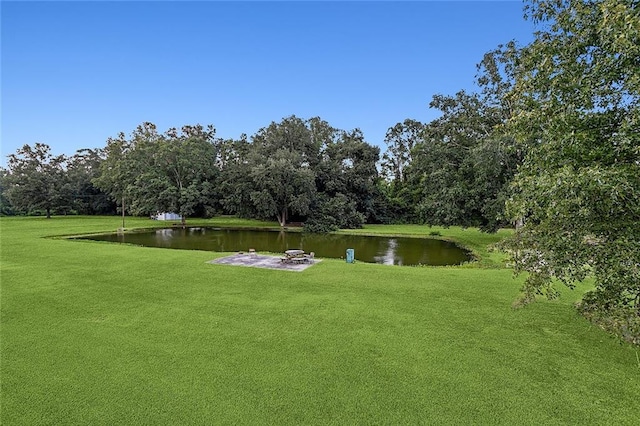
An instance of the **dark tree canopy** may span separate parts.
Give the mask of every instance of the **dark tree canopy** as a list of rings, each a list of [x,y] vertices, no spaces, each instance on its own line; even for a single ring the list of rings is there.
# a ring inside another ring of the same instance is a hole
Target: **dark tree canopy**
[[[501,107],[490,103],[480,94],[461,91],[453,96],[435,95],[430,105],[442,112],[441,117],[427,124],[422,131],[422,140],[413,147],[412,161],[407,170],[407,181],[405,193],[412,198],[416,216],[426,223],[447,226],[451,225],[474,226],[493,231],[503,224],[499,219],[506,194],[506,187],[519,163],[512,145],[512,139],[498,131],[498,126],[504,122]]]
[[[66,172],[67,176],[67,191],[71,209],[79,214],[89,215],[104,214],[114,214],[116,211],[116,206],[109,196],[94,185],[93,180],[100,175],[100,166],[103,160],[103,155],[101,150],[82,149],[68,159]]]

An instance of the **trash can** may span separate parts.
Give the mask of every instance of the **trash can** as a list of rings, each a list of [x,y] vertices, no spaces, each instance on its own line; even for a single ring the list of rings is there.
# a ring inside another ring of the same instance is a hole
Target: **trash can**
[[[354,256],[354,249],[347,249],[346,252],[346,262],[349,263],[353,263],[355,259]]]

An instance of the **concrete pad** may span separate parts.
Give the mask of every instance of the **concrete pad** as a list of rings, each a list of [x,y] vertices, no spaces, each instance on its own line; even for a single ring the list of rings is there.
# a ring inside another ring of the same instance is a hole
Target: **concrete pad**
[[[280,256],[262,255],[251,253],[236,254],[216,259],[206,262],[212,264],[222,264],[238,266],[242,266],[280,270],[297,271],[302,271],[322,260],[316,258],[312,259],[307,263],[283,263]]]

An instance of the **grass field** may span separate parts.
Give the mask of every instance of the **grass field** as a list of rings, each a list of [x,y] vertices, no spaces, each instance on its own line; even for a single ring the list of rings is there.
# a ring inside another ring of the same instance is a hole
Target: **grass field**
[[[120,218],[4,218],[0,219],[1,269],[1,421],[2,425],[263,424],[637,424],[640,402],[640,363],[637,349],[622,344],[579,317],[571,305],[589,285],[585,283],[555,302],[543,301],[524,309],[511,309],[521,281],[501,266],[501,254],[486,252],[485,245],[499,239],[473,230],[437,229],[444,238],[455,239],[474,249],[481,259],[477,265],[431,268],[384,266],[327,259],[301,273],[206,264],[207,260],[224,254],[149,248],[42,237],[114,230],[120,226]],[[370,226],[359,232],[426,236],[436,228],[412,226],[386,227]],[[127,219],[128,228],[155,224],[144,219]],[[228,218],[207,223],[230,223]]]

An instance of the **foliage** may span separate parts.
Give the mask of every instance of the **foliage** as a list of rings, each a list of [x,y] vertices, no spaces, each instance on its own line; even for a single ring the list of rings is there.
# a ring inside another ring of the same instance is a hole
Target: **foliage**
[[[279,123],[272,122],[269,126],[262,128],[253,136],[252,141],[254,150],[261,158],[267,158],[281,150],[299,154],[299,162],[305,166],[314,169],[320,160],[320,153],[322,146],[331,141],[335,130],[326,122],[317,117],[308,120],[304,120],[293,115],[282,119]]]
[[[411,154],[414,146],[422,140],[422,133],[424,129],[424,124],[416,120],[411,119],[407,119],[388,129],[384,141],[387,146],[387,151],[384,153],[381,165],[384,174],[397,185],[402,185],[406,178],[406,169],[411,163]]]
[[[345,196],[350,200],[355,202],[356,209],[365,216],[365,220],[372,222],[375,218],[375,210],[376,202],[381,196],[378,186],[379,177],[376,165],[379,158],[379,148],[368,144],[365,140],[362,133],[358,128],[349,132],[345,131],[340,132],[338,140],[327,145],[323,152],[323,162],[319,165],[318,180],[318,187],[323,189],[324,193],[331,197],[341,194]]]
[[[100,165],[103,160],[101,150],[82,149],[78,151],[72,157],[68,158],[66,169],[67,182],[65,190],[68,192],[71,208],[75,213],[83,215],[102,214],[112,214],[116,212],[116,206],[109,196],[94,185],[93,181],[100,173]]]
[[[91,180],[92,184],[109,195],[112,199],[120,204],[122,215],[125,211],[125,199],[127,186],[134,178],[136,169],[130,158],[131,146],[131,142],[127,140],[124,133],[120,132],[116,138],[108,138],[106,147],[102,150],[103,160],[100,164],[100,173]]]
[[[8,177],[9,175],[7,170],[0,168],[0,216],[10,216],[16,214],[11,203],[5,194],[10,184]]]
[[[251,199],[257,211],[263,218],[276,217],[281,227],[285,225],[290,213],[305,215],[309,213],[309,207],[315,194],[315,177],[313,171],[308,167],[303,166],[300,154],[281,149],[268,158],[261,159],[251,170],[251,175],[254,185],[254,189],[250,194]]]
[[[51,155],[49,145],[36,143],[33,147],[26,145],[9,156],[9,170],[2,170],[0,194],[1,214],[8,215],[17,213],[32,214],[43,210],[49,218],[51,213],[66,214],[99,214],[110,213],[115,210],[107,195],[93,185],[92,179],[96,177],[102,160],[100,150],[81,150],[71,157]]]
[[[390,182],[381,178],[378,182],[378,192],[380,195],[376,200],[375,207],[376,219],[375,223],[384,223],[388,224],[393,223],[419,223],[419,218],[417,217],[414,202],[416,198],[415,194],[418,190],[410,185],[405,184],[401,185],[394,181]]]
[[[431,100],[430,107],[441,111],[441,116],[425,125],[408,119],[388,129],[386,141],[389,147],[383,156],[382,166],[390,184],[385,188],[387,221],[398,222],[422,222],[426,224],[476,226],[493,233],[500,227],[509,224],[504,218],[504,202],[508,194],[508,184],[522,161],[524,149],[502,126],[511,115],[513,107],[506,96],[513,84],[513,65],[510,60],[517,49],[514,41],[486,54],[478,65],[477,85],[480,90],[476,92],[459,91],[453,96],[437,94]]]
[[[206,128],[200,125],[182,127],[180,134],[173,128],[160,136],[138,141],[132,153],[138,159],[137,164],[146,164],[146,167],[140,168],[130,190],[134,212],[146,214],[158,212],[175,212],[181,215],[183,223],[187,217],[192,216],[196,211],[214,203],[217,172],[215,165],[216,154],[215,131],[211,124]]]
[[[4,178],[8,185],[6,195],[14,208],[29,211],[37,209],[45,209],[47,218],[51,217],[52,210],[66,206],[64,190],[66,181],[66,176],[64,171],[66,159],[64,155],[53,156],[48,145],[41,143],[36,143],[33,147],[26,144],[14,154],[8,155],[8,175]]]
[[[378,173],[376,165],[380,149],[365,142],[363,134],[357,129],[348,132],[336,129],[317,117],[306,120],[291,116],[258,131],[252,138],[252,143],[245,154],[244,174],[226,182],[226,187],[239,189],[231,199],[226,198],[225,203],[239,213],[246,203],[241,203],[249,186],[254,187],[249,191],[252,208],[255,214],[263,218],[276,216],[281,224],[285,224],[291,214],[304,219],[310,228],[327,230],[342,226],[351,227],[360,223],[362,214],[369,219],[375,218],[375,203],[381,196],[377,187]],[[342,206],[334,211],[325,208],[332,203]],[[356,211],[348,212],[353,205]]]
[[[361,228],[365,221],[364,215],[357,210],[355,201],[349,199],[343,194],[338,194],[333,197],[319,197],[309,217],[304,224],[304,229],[306,232],[321,233],[335,231],[339,229],[354,229]]]
[[[115,139],[109,139],[106,151],[106,158],[101,167],[101,175],[93,180],[100,188],[110,193],[113,198],[123,200],[128,197],[131,211],[135,214],[146,215],[158,212],[175,212],[181,215],[183,221],[197,211],[203,212],[214,202],[216,171],[215,163],[217,159],[213,126],[189,125],[183,126],[180,133],[173,127],[163,134],[158,133],[155,124],[146,122],[137,127],[128,141],[122,133]]]
[[[276,217],[283,226],[290,217],[303,221],[309,216],[317,195],[325,201],[337,196],[336,205],[344,205],[342,197],[346,197],[348,209],[355,205],[354,212],[336,211],[335,222],[347,227],[360,226],[362,214],[370,221],[379,221],[387,216],[379,213],[388,205],[380,187],[377,166],[379,148],[369,145],[360,130],[344,131],[336,129],[318,117],[305,120],[291,115],[260,130],[249,140],[245,134],[236,140],[216,138],[213,126],[183,126],[180,132],[174,127],[161,134],[151,122],[140,123],[128,138],[123,132],[107,140],[104,149],[82,150],[69,159],[61,158],[55,196],[55,207],[58,211],[92,214],[113,212],[117,201],[119,212],[145,216],[161,211],[177,212],[184,218],[191,216],[208,216],[218,213],[238,214],[243,217],[264,219]],[[3,195],[17,190],[10,170],[7,177],[2,179]],[[46,175],[39,169],[31,176],[44,179]],[[15,203],[11,208],[23,208]]]
[[[318,118],[304,120],[291,115],[278,123],[273,122],[267,127],[260,129],[253,137],[249,159],[250,175],[253,188],[249,190],[249,195],[256,212],[263,218],[275,216],[283,227],[291,214],[304,216],[308,214],[317,190],[315,169],[321,159],[320,153],[322,146],[330,140],[334,131],[327,123]]]
[[[407,171],[409,192],[412,196],[416,213],[426,224],[479,226],[486,230],[495,232],[504,222],[500,221],[507,185],[519,163],[516,152],[512,150],[511,138],[495,130],[504,120],[504,107],[495,105],[496,101],[476,93],[461,91],[454,96],[435,95],[430,105],[442,111],[442,116],[424,127],[424,140],[415,146],[412,163]]]
[[[304,232],[311,233],[321,234],[333,232],[339,230],[340,228],[336,223],[336,221],[333,215],[325,215],[321,213],[316,213],[305,221],[303,227]]]
[[[253,189],[253,181],[251,177],[251,170],[252,166],[248,160],[251,147],[244,134],[240,139],[236,140],[231,139],[220,142],[218,152],[218,166],[220,173],[220,178],[218,188],[218,193],[220,198],[220,202],[225,212],[236,214],[242,217],[250,218],[259,216],[251,199],[251,192]]]
[[[628,306],[620,305],[613,305],[611,299],[606,297],[602,292],[592,292],[585,293],[583,298],[577,305],[579,312],[592,322],[609,332],[618,335],[623,340],[635,345],[640,346],[640,317],[634,309]]]
[[[415,147],[423,142],[425,124],[412,119],[407,119],[389,128],[385,136],[386,152],[382,155],[381,168],[383,179],[378,183],[379,195],[376,200],[375,213],[375,221],[381,223],[406,223],[416,220],[413,198],[413,194],[416,190],[407,181],[407,172],[413,162],[412,153]]]
[[[612,0],[586,2],[572,1],[530,1],[526,14],[540,26],[534,41],[520,50],[514,59],[515,85],[507,97],[515,108],[509,127],[528,148],[524,163],[515,178],[507,212],[512,219],[525,218],[525,225],[504,247],[511,251],[518,272],[529,272],[524,288],[525,298],[531,301],[537,293],[553,297],[558,293],[552,284],[555,278],[570,286],[590,275],[595,276],[596,289],[585,301],[586,310],[592,313],[595,307],[604,311],[631,311],[640,316],[640,128],[640,12],[637,2]]]

